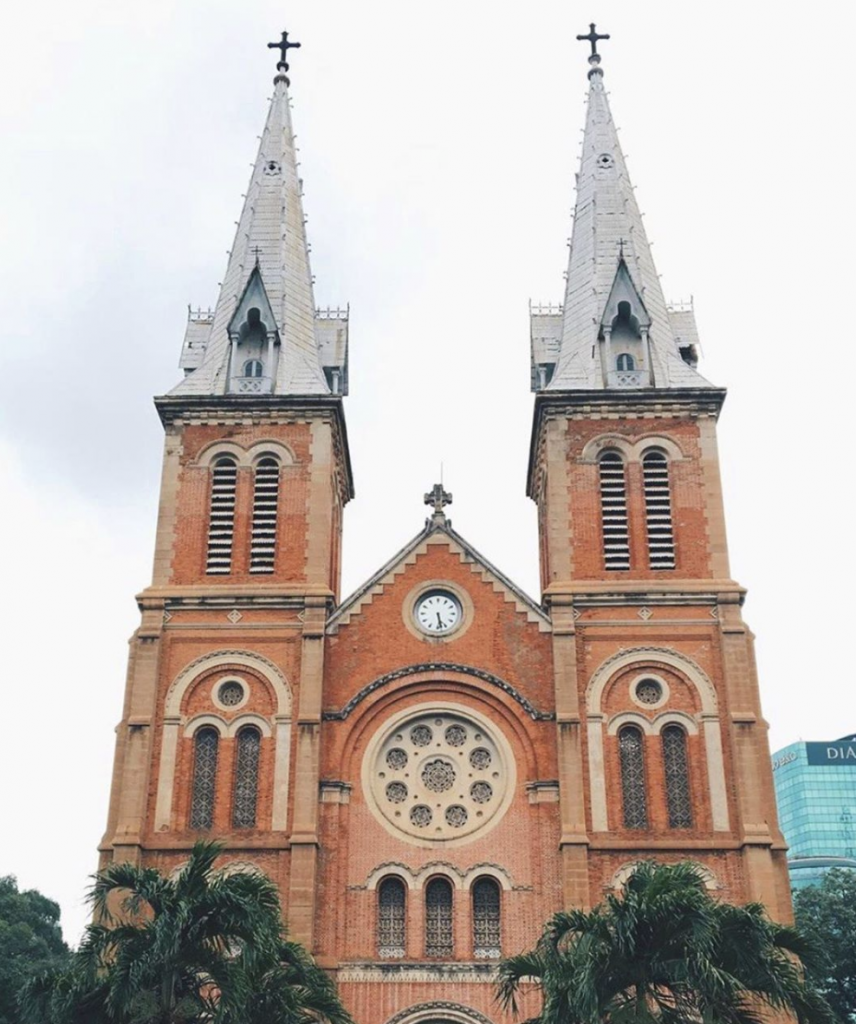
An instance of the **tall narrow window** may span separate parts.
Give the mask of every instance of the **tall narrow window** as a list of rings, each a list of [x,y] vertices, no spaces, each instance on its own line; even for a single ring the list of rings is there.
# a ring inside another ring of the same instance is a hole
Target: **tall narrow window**
[[[662,743],[667,802],[670,828],[692,828],[692,807],[690,794],[686,737],[685,731],[679,725],[668,725],[662,731]]]
[[[675,550],[672,517],[668,460],[662,451],[652,450],[645,454],[642,462],[644,495],[645,499],[649,565],[651,569],[675,569]]]
[[[453,954],[453,898],[451,884],[444,878],[434,878],[428,884],[425,891],[425,954],[430,957],[447,957]]]
[[[599,458],[599,470],[602,517],[604,568],[608,570],[626,570],[630,568],[630,556],[626,492],[625,469],[624,463],[620,455],[613,451],[606,451]]]
[[[258,729],[252,726],[245,726],[238,732],[234,784],[232,822],[234,828],[254,828],[256,824],[256,814],[261,735]]]
[[[404,883],[399,878],[389,877],[382,881],[378,889],[377,916],[377,941],[378,955],[383,958],[396,958],[405,956],[405,902],[406,896]]]
[[[194,761],[190,821],[190,827],[194,829],[210,829],[213,823],[218,755],[219,735],[215,728],[205,727],[196,731],[194,739]]]
[[[623,804],[624,827],[631,829],[646,829],[648,825],[644,762],[643,736],[640,729],[634,726],[625,726],[618,732]]]
[[[237,468],[235,460],[229,457],[222,457],[217,459],[213,466],[206,570],[208,574],[229,574],[231,569],[236,496]]]
[[[269,457],[264,457],[257,463],[255,473],[250,569],[251,573],[270,573],[274,572],[280,466],[276,459]]]
[[[481,959],[501,957],[501,918],[500,887],[493,878],[479,878],[475,883],[472,890],[473,904],[473,937],[474,957]]]

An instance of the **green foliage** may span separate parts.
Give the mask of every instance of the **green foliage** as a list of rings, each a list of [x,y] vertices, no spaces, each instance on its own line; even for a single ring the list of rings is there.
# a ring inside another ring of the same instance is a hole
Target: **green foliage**
[[[819,886],[811,886],[795,892],[794,903],[797,924],[803,933],[815,941],[821,951],[821,963],[811,970],[812,977],[841,1021],[856,1021],[856,871],[844,869],[832,869],[824,875]]]
[[[246,1024],[351,1024],[329,980],[301,947],[284,940],[278,894],[271,880],[260,874],[237,872],[228,875],[213,868],[222,847],[212,842],[196,844],[188,862],[175,878],[165,877],[154,869],[115,863],[96,875],[89,897],[99,923],[90,926],[69,970],[46,972],[26,985],[22,998],[23,1024]]]
[[[20,892],[15,877],[2,877],[0,881],[0,1024],[17,1024],[19,1019],[17,1005],[18,992],[31,975],[47,969],[57,961],[62,962],[68,953],[59,925],[60,910],[58,905],[35,890]]]
[[[665,865],[639,863],[620,895],[611,895],[590,913],[579,911],[560,912],[551,919],[536,947],[528,953],[502,961],[499,968],[498,998],[517,1013],[519,996],[528,979],[539,984],[543,1008],[531,1024],[626,1024],[678,1024],[689,1020],[713,1024],[756,1024],[770,1014],[792,1013],[800,1024],[833,1024],[832,1011],[805,978],[799,964],[814,965],[817,959],[812,944],[793,929],[770,922],[759,903],[738,907],[712,900],[696,867],[688,863]]]

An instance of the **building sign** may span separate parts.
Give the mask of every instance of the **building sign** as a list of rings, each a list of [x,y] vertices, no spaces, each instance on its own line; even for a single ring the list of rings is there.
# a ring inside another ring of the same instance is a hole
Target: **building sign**
[[[812,742],[806,743],[808,765],[850,766],[856,768],[856,740],[848,740],[846,741],[835,741],[830,743]]]
[[[774,771],[783,766],[797,760],[798,755],[796,751],[792,751],[772,760],[772,769]]]

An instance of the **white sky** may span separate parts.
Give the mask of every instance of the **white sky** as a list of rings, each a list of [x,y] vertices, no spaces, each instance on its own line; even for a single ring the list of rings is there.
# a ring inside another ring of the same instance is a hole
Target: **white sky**
[[[745,616],[757,632],[763,698],[775,748],[800,737],[826,740],[854,730],[856,715],[844,661],[853,575],[848,299],[854,231],[851,65],[856,8],[829,0],[792,5],[628,0],[403,3],[390,0],[182,0],[47,0],[8,11],[0,45],[0,320],[3,324],[0,453],[3,538],[3,730],[0,745],[0,869],[60,900],[67,937],[75,941],[86,918],[80,901],[106,817],[114,727],[120,716],[128,638],[139,619],[132,596],[149,582],[163,434],[150,398],[175,384],[187,303],[214,304],[266,110],[275,60],[264,46],[286,26],[301,43],[290,72],[319,304],[351,302],[351,389],[347,414],[358,496],[345,515],[345,592],[354,588],[423,525],[422,497],[444,462],[455,527],[532,595],[538,592],[535,508],[523,495],[530,425],[527,300],[560,300],[586,83],[586,47],[573,39],[593,19],[614,38],[602,45],[606,83],[668,298],[695,297],[707,378],[730,388],[720,432],[733,573],[750,591]]]

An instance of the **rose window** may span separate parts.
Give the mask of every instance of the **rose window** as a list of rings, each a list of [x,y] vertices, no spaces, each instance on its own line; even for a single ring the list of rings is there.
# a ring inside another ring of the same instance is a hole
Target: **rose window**
[[[482,724],[458,711],[446,713],[433,707],[397,722],[370,744],[363,770],[369,805],[390,825],[415,839],[440,841],[457,839],[475,832],[499,816],[511,799],[510,776],[514,772],[510,752],[504,739],[493,726]]]
[[[657,680],[651,679],[644,679],[637,683],[635,690],[635,695],[640,704],[651,706],[658,704],[663,696],[663,689],[661,685]]]
[[[244,688],[238,681],[227,681],[221,684],[217,693],[217,697],[220,703],[226,707],[234,707],[242,703],[244,696]]]
[[[439,793],[449,790],[454,785],[456,774],[454,765],[444,760],[436,759],[425,764],[421,773],[422,782],[428,790]]]

